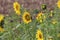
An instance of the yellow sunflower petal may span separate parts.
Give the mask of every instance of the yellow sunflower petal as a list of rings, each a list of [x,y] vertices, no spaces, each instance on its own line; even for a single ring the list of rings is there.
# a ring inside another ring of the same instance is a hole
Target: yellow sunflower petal
[[[0,14],[0,22],[4,19],[4,15]]]
[[[57,7],[60,8],[60,0],[58,0],[57,3]]]
[[[17,15],[20,15],[20,11],[18,9],[16,12]]]

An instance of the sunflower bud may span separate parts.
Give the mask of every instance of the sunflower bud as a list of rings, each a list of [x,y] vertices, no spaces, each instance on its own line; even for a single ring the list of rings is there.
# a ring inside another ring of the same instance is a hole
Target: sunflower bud
[[[43,3],[41,7],[44,11],[46,9],[46,5],[44,4]]]

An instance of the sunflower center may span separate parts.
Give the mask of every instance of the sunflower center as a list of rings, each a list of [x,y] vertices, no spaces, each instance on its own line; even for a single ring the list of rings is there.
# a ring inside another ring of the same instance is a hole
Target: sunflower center
[[[42,38],[42,36],[43,35],[39,34],[39,38]]]
[[[28,22],[31,18],[31,16],[27,15],[26,14],[25,18]]]
[[[19,7],[20,6],[16,5],[16,9],[19,10],[18,6]]]

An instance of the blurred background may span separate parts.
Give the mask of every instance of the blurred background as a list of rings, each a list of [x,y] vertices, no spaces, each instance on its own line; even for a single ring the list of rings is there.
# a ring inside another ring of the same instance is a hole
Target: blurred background
[[[13,2],[17,1],[18,2],[25,8],[29,9],[30,10],[31,10],[34,9],[32,10],[36,9],[41,10],[41,6],[42,4],[46,4],[47,5],[47,9],[50,10],[50,9],[54,9],[54,8],[56,4],[57,0],[0,0],[0,13],[5,14],[11,14],[9,13],[13,12]]]

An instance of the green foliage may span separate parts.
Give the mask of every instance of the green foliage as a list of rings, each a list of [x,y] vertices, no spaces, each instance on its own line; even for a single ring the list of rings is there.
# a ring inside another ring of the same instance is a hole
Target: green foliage
[[[20,22],[22,20],[22,17],[21,17],[22,15],[21,16],[17,16],[16,14],[13,13],[11,14],[8,17],[6,15],[4,20],[4,29],[5,29],[5,32],[0,33],[0,40],[36,40],[36,31],[37,29],[40,29],[42,32],[43,33],[44,40],[49,40],[50,37],[52,37],[53,40],[60,40],[60,38],[56,36],[59,34],[60,31],[60,9],[56,8],[54,10],[53,12],[54,12],[54,16],[51,18],[49,17],[50,12],[48,12],[47,11],[44,14],[46,16],[46,19],[45,20],[43,20],[44,22],[40,23],[36,19],[32,20],[32,22],[28,24],[26,24],[22,21],[21,23]],[[55,19],[57,22],[56,24],[53,24],[51,23],[52,19]],[[34,14],[40,11],[37,10],[34,11],[34,13],[31,13],[31,14]],[[22,9],[21,9],[22,10]],[[23,10],[24,11],[24,10]],[[22,12],[23,13],[23,12]],[[21,18],[21,19],[20,18]]]

